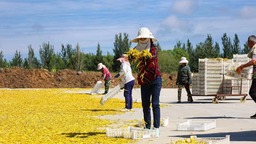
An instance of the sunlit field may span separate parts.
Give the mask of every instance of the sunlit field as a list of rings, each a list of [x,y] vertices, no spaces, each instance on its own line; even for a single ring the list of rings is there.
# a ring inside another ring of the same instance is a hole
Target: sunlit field
[[[124,100],[121,100],[113,98],[107,102],[104,106],[100,105],[100,95],[92,95],[77,93],[77,91],[81,91],[83,89],[0,89],[0,143],[8,144],[13,143],[21,144],[48,143],[46,144],[56,143],[60,144],[73,143],[100,144],[109,144],[114,143],[118,144],[125,143],[137,143],[134,140],[121,138],[112,138],[106,137],[106,132],[105,128],[117,122],[103,119],[101,119],[97,116],[108,115],[112,115],[125,113],[119,110],[124,107]],[[132,107],[136,108],[141,107],[141,103],[134,103]]]

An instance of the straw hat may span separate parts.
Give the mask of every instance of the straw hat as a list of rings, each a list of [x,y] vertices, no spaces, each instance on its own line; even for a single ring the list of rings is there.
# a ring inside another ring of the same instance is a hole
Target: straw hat
[[[152,39],[153,42],[156,42],[157,41],[156,37],[155,39],[153,35],[148,28],[144,27],[140,28],[140,30],[138,32],[137,37],[130,41],[133,42],[138,43],[138,40],[141,38],[148,38]]]
[[[186,58],[187,57],[182,57],[180,61],[179,60],[179,64],[186,63],[187,65],[188,61]]]

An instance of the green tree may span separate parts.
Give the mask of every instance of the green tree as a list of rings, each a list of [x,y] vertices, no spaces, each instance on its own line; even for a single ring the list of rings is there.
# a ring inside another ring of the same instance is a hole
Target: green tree
[[[190,55],[193,51],[193,46],[189,39],[188,38],[186,45],[185,51],[187,51],[187,52],[190,56],[191,58],[191,55]]]
[[[223,56],[221,57],[226,58],[232,58],[233,56],[233,50],[232,52],[233,48],[230,38],[226,35],[228,34],[224,33],[221,39],[222,39],[223,51]]]
[[[75,50],[73,49],[71,44],[67,44],[67,50],[66,48],[67,52],[67,68],[71,69],[75,69]]]
[[[60,55],[62,60],[64,64],[64,65],[63,69],[67,68],[67,66],[69,61],[68,58],[67,49],[63,44],[61,46],[61,50]]]
[[[77,44],[75,54],[75,68],[78,72],[79,71],[82,69],[82,60],[80,48],[79,44]]]
[[[27,58],[25,58],[23,63],[23,67],[26,69],[30,69],[29,66]]]
[[[247,54],[250,50],[249,46],[248,48],[248,43],[247,41],[244,45],[244,47],[241,51],[242,54]]]
[[[212,37],[209,35],[208,35],[204,43],[200,42],[201,43],[197,44],[195,49],[193,53],[192,51],[193,58],[192,56],[190,62],[191,71],[196,72],[198,72],[198,61],[199,59],[208,58],[216,58],[220,56],[220,48],[218,43],[213,41]]]
[[[172,73],[176,71],[177,63],[176,64],[174,60],[175,58],[173,54],[173,51],[171,50],[163,50],[159,52],[158,55],[159,66],[161,70],[161,72],[168,73]]]
[[[64,63],[62,59],[60,54],[55,54],[55,52],[52,56],[50,63],[51,67],[52,66],[51,70],[52,72],[56,72],[61,69],[63,69],[64,65]]]
[[[13,66],[22,67],[23,65],[23,61],[21,55],[21,53],[16,50],[14,57],[10,63],[12,67]]]
[[[38,59],[35,57],[34,50],[30,44],[28,47],[28,56],[29,57],[25,58],[24,63],[24,67],[29,68],[27,69],[39,68],[40,67],[40,63]]]
[[[94,61],[95,70],[97,67],[98,63],[103,63],[105,65],[107,64],[104,62],[103,61],[102,51],[100,47],[100,45],[98,42],[96,54]]]
[[[180,42],[182,41],[178,41],[174,47],[174,49],[177,48],[181,48],[182,50],[183,43]]]
[[[176,47],[176,49],[175,47],[172,51],[173,57],[172,62],[173,60],[173,68],[172,66],[171,71],[177,71],[179,64],[179,60],[180,62],[181,57],[186,57],[189,62],[189,55],[184,49]]]
[[[71,44],[67,44],[66,47],[63,45],[62,44],[61,57],[65,65],[65,68],[76,70],[77,70],[77,64],[81,62],[77,62],[79,61],[80,49],[79,45],[77,45],[76,49],[73,49]]]
[[[189,65],[192,72],[198,72],[198,57],[195,56],[195,50],[194,50],[188,54],[190,55],[189,61]]]
[[[83,55],[84,59],[83,64],[85,65],[84,69],[88,71],[96,71],[97,65],[95,66],[94,62],[95,56],[94,54],[90,53],[86,54]]]
[[[206,53],[205,57],[210,58],[216,58],[220,56],[220,50],[218,46],[216,47],[215,48],[216,44],[216,42],[214,46],[214,42],[211,36],[212,35],[208,35],[204,43],[203,47],[205,51],[205,55]]]
[[[232,53],[235,54],[240,54],[241,52],[240,41],[237,34],[235,34],[233,42],[233,49]]]
[[[107,55],[103,57],[103,62],[109,70],[110,71],[112,71],[112,68],[114,56],[112,55],[108,52],[107,51]]]
[[[39,52],[41,61],[42,67],[50,71],[51,71],[54,66],[51,64],[53,64],[52,60],[53,62],[54,51],[54,47],[52,44],[51,46],[49,42],[47,43],[43,43],[42,46],[40,46]]]
[[[174,61],[177,62],[179,61],[181,57],[187,57],[185,58],[189,59],[189,54],[188,56],[187,50],[184,43],[181,43],[179,40],[174,47],[173,51],[172,49],[174,57]]]
[[[114,51],[114,57],[113,61],[112,70],[116,72],[117,71],[119,70],[120,66],[120,62],[115,61],[120,57],[126,52],[128,52],[131,45],[131,42],[129,42],[128,34],[126,33],[123,34],[123,37],[121,33],[118,34],[120,35],[115,35],[115,39],[113,53]]]
[[[218,43],[216,41],[215,44],[214,49],[216,50],[214,54],[213,56],[212,54],[212,58],[216,58],[221,56],[220,53],[220,47]]]
[[[4,59],[4,56],[2,51],[0,51],[0,68],[4,68],[8,67],[8,61],[7,63],[6,59]]]
[[[201,57],[202,60],[202,58],[206,58],[207,57],[204,51],[204,43],[200,42],[200,43],[196,45],[196,47],[194,51],[194,57],[191,58],[194,60],[191,60],[193,64],[191,66],[191,71],[196,72],[198,72],[198,61]]]

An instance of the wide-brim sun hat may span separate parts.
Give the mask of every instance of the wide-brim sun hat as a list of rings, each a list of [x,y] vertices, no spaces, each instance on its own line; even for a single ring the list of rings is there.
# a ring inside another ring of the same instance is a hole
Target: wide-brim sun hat
[[[186,58],[187,57],[182,57],[180,61],[179,60],[179,64],[186,63],[187,65],[188,61]]]
[[[97,66],[97,70],[99,70],[103,68],[103,64],[101,63],[100,62]]]
[[[141,28],[140,28],[138,32],[137,37],[131,40],[130,42],[133,42],[138,43],[139,39],[142,38],[148,38],[152,39],[153,42],[156,42],[157,41],[156,37],[155,39],[153,35],[148,28],[144,27],[143,27]]]

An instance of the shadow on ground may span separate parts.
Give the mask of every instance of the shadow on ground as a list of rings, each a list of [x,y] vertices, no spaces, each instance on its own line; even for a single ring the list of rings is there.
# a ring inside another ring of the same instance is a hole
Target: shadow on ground
[[[79,133],[74,132],[72,133],[61,133],[61,134],[66,136],[67,137],[72,138],[76,137],[77,138],[86,138],[90,136],[98,135],[98,134],[102,135],[106,133],[102,132],[93,132]]]
[[[231,132],[225,132],[219,133],[203,134],[197,134],[196,136],[200,138],[201,137],[205,137],[203,138],[210,137],[225,137],[226,135],[230,135],[230,141],[256,141],[256,131],[254,130],[250,130],[252,131],[247,131]],[[174,137],[179,137],[188,138],[192,135],[177,135]]]
[[[188,119],[249,119],[251,118],[245,117],[234,117],[220,116],[215,116],[213,117],[195,117],[185,118]]]

